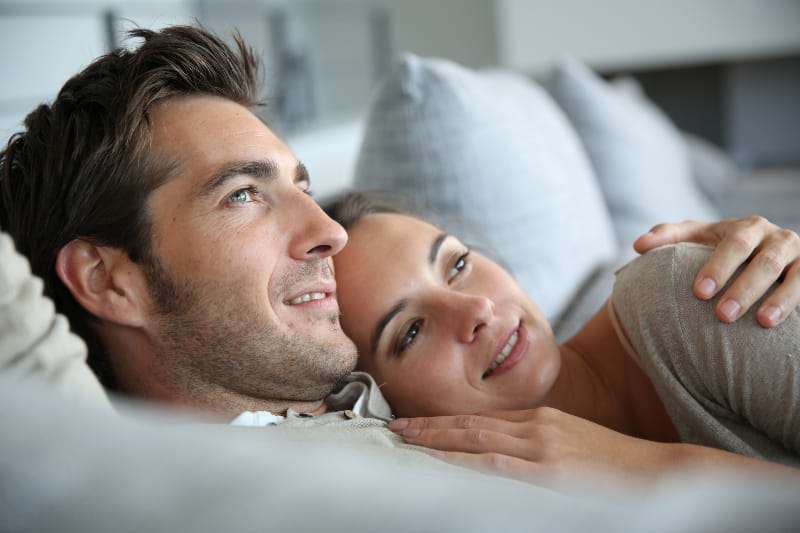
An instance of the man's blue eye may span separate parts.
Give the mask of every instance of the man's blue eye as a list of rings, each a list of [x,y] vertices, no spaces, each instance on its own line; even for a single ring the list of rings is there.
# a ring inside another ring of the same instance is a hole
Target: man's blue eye
[[[252,201],[252,189],[241,189],[231,194],[228,198],[229,203],[247,203]]]

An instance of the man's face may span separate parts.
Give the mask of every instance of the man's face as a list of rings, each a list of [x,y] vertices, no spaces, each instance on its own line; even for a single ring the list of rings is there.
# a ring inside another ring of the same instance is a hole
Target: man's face
[[[148,205],[153,223],[153,249],[156,261],[147,269],[153,303],[148,327],[155,344],[163,379],[189,384],[189,394],[223,389],[243,396],[275,400],[320,400],[356,365],[356,349],[340,329],[331,256],[341,250],[347,238],[343,229],[330,219],[307,194],[309,183],[305,170],[288,148],[250,111],[236,103],[216,97],[196,96],[169,99],[157,105],[151,114],[154,154],[176,164],[172,178],[150,195]]]

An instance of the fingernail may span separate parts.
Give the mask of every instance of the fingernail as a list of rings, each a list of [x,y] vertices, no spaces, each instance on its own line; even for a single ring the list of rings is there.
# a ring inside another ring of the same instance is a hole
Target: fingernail
[[[698,289],[701,295],[707,297],[711,297],[716,289],[716,285],[715,281],[709,278],[704,278],[698,285]]]
[[[389,422],[389,429],[395,432],[399,432],[406,428],[409,423],[409,419],[397,419]]]
[[[404,437],[411,437],[411,438],[419,436],[420,432],[420,428],[407,428],[401,432]]]
[[[782,312],[780,307],[772,305],[763,310],[762,315],[771,323],[776,323],[780,320]]]
[[[737,318],[741,308],[740,304],[734,300],[729,299],[721,304],[720,310],[724,316],[730,320],[734,320]]]

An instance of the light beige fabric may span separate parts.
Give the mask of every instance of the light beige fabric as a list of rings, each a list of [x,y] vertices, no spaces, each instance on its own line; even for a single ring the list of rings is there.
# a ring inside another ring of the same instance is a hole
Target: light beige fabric
[[[758,325],[755,317],[756,305],[734,324],[725,324],[716,318],[714,310],[718,297],[706,302],[697,299],[692,292],[694,278],[711,253],[711,247],[683,244],[659,248],[646,254],[619,270],[612,298],[613,307],[628,339],[638,355],[643,369],[651,379],[683,441],[727,450],[745,455],[800,466],[800,316],[795,309],[781,326],[766,330]]]
[[[69,331],[68,322],[64,316],[56,314],[52,301],[43,296],[43,282],[32,275],[27,261],[15,249],[12,239],[4,233],[0,233],[0,324],[0,372],[16,379],[37,379],[45,381],[61,392],[110,409],[110,405],[104,390],[86,363],[87,348],[80,338]]]

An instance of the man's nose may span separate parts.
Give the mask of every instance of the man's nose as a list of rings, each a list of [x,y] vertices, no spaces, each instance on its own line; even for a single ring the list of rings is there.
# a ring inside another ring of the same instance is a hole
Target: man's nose
[[[485,296],[451,291],[446,297],[446,307],[443,311],[453,322],[454,331],[457,339],[461,342],[470,343],[476,339],[480,331],[493,320],[495,313],[494,301]]]
[[[291,234],[289,252],[292,258],[305,261],[325,258],[339,253],[345,245],[348,239],[347,234],[343,227],[328,216],[312,198],[303,193],[298,191],[300,195],[296,204],[296,208],[290,212],[287,226]]]

